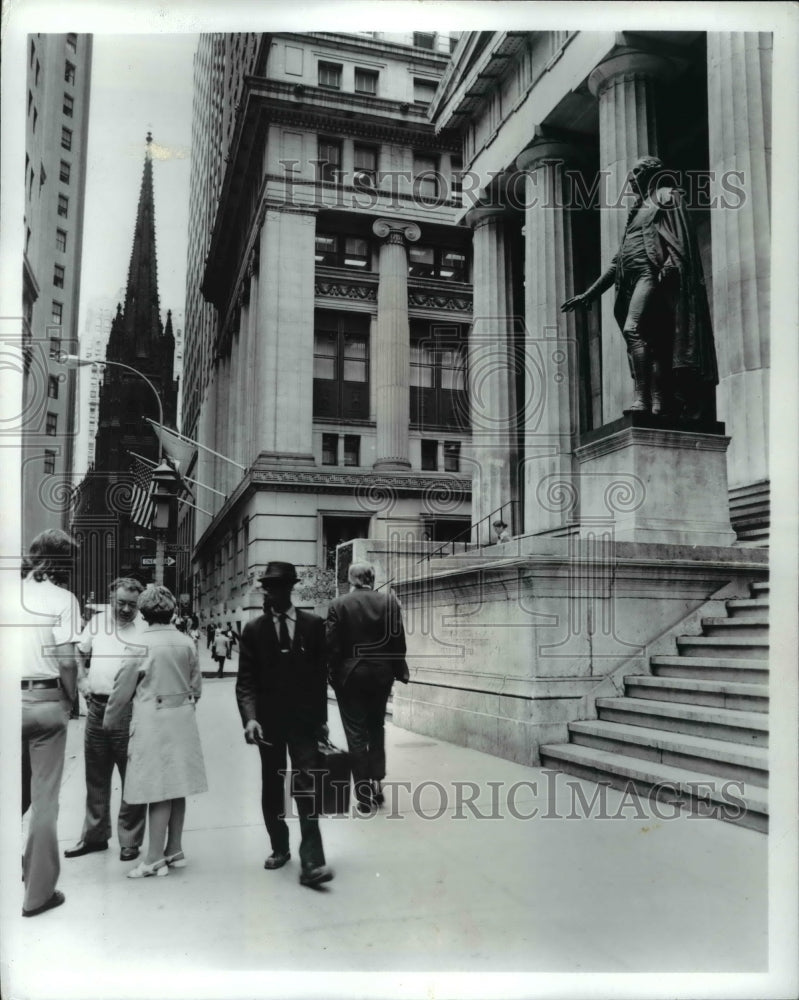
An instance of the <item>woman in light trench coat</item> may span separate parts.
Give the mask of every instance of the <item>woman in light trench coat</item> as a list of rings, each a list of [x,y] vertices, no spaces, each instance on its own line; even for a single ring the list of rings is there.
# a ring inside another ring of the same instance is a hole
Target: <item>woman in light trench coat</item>
[[[105,712],[104,728],[113,727],[129,702],[133,701],[127,768],[123,793],[128,803],[148,803],[149,845],[146,856],[127,875],[131,878],[168,875],[170,867],[184,867],[186,863],[182,845],[186,795],[207,791],[207,781],[194,708],[201,692],[201,675],[195,643],[169,623],[177,603],[168,588],[150,585],[140,596],[138,608],[149,627],[141,633],[138,647],[129,647],[129,657],[123,661]]]

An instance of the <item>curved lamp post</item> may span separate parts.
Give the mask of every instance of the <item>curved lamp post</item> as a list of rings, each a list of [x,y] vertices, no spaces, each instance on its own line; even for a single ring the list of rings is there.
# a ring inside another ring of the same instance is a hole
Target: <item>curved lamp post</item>
[[[164,427],[163,406],[159,393],[152,381],[139,370],[129,365],[120,362],[107,360],[93,360],[70,354],[61,353],[58,358],[59,362],[63,364],[68,368],[75,368],[93,366],[111,366],[123,369],[137,375],[146,382],[152,391],[157,403],[159,418],[159,426]],[[163,460],[163,449],[160,435],[158,435],[158,451],[159,459]]]

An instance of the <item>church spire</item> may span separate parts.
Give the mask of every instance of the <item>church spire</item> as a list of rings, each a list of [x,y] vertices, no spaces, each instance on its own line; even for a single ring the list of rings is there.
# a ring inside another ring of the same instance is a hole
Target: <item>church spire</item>
[[[129,268],[124,308],[126,341],[136,357],[152,357],[157,351],[162,329],[160,317],[157,274],[153,183],[152,134],[147,132],[143,171]]]

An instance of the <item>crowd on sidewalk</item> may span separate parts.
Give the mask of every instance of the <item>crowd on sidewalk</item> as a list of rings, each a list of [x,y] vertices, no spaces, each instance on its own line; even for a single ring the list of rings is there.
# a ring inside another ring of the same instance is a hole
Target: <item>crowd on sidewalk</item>
[[[122,576],[111,583],[107,608],[82,627],[78,602],[68,588],[74,569],[75,543],[65,532],[49,529],[33,539],[22,567],[23,606],[26,610],[22,703],[23,812],[31,811],[23,863],[24,917],[34,916],[63,904],[65,895],[56,889],[60,869],[57,823],[68,719],[79,692],[86,701],[87,715],[84,734],[85,814],[80,838],[63,853],[68,860],[108,849],[112,834],[111,787],[115,767],[124,786],[116,826],[121,861],[139,861],[125,873],[128,878],[164,877],[187,864],[182,842],[187,796],[208,790],[195,708],[202,691],[198,628],[176,625],[176,601],[169,589]],[[270,562],[259,581],[264,593],[264,614],[247,624],[239,637],[230,625],[207,630],[205,638],[221,676],[235,643],[240,650],[235,693],[246,742],[258,748],[261,768],[261,806],[271,851],[263,866],[269,871],[283,867],[291,858],[284,792],[287,757],[292,764],[291,787],[300,821],[300,884],[314,888],[334,878],[324,854],[321,833],[320,747],[330,749],[327,726],[327,684],[333,685],[346,735],[357,810],[366,815],[383,805],[381,783],[386,773],[384,722],[387,703],[394,680],[409,681],[400,604],[392,593],[375,592],[373,567],[354,563],[349,572],[351,591],[331,602],[326,621],[294,606],[291,595],[298,578],[292,563]]]

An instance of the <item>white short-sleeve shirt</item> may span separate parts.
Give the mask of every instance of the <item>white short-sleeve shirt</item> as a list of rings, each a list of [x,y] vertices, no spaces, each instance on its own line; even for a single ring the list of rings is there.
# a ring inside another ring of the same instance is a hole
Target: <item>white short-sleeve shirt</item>
[[[78,651],[91,657],[88,676],[88,682],[91,693],[99,695],[110,695],[113,689],[115,678],[126,656],[132,655],[128,647],[134,650],[141,641],[141,635],[148,625],[138,614],[130,623],[122,624],[114,619],[111,610],[98,613],[87,624],[78,643]]]
[[[46,579],[38,581],[29,575],[22,580],[21,589],[23,621],[20,630],[21,658],[21,676],[25,678],[46,678],[59,677],[59,664],[52,647],[78,641],[80,631],[81,619],[78,601],[72,593]]]

